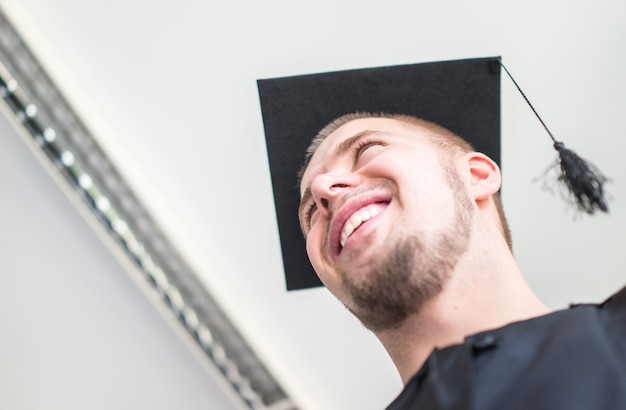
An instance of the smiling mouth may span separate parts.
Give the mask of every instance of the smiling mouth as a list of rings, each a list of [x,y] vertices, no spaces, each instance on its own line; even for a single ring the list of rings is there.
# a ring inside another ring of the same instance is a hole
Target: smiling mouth
[[[340,236],[340,249],[343,249],[347,241],[350,237],[362,224],[380,214],[386,207],[389,204],[385,202],[380,202],[368,205],[360,209],[350,216],[342,228]]]

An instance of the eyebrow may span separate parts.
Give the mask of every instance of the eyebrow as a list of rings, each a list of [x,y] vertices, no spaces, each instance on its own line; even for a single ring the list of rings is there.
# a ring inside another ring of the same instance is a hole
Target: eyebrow
[[[333,159],[337,158],[343,155],[350,150],[350,148],[354,145],[361,139],[364,137],[374,133],[378,133],[379,131],[368,130],[364,130],[341,142],[335,149],[332,155]]]
[[[312,196],[312,192],[310,188],[306,188],[301,199],[300,200],[300,204],[298,210],[298,215],[300,215],[303,210],[304,205]]]

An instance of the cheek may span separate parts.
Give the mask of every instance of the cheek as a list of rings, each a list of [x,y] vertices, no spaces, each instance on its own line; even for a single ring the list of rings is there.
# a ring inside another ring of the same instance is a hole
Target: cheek
[[[316,272],[319,276],[321,271],[323,273],[324,262],[322,256],[321,250],[323,241],[322,236],[317,228],[313,227],[307,236],[306,243],[306,250],[308,257]]]
[[[393,208],[400,211],[404,227],[417,227],[421,230],[427,230],[448,219],[455,209],[455,198],[447,181],[442,166],[436,159],[429,156],[411,155],[397,155],[395,161],[372,162],[371,171],[380,177],[391,180],[397,188],[395,195],[399,208]]]
[[[323,236],[319,231],[321,230],[315,228],[310,231],[306,241],[306,249],[308,257],[315,271],[322,282],[327,288],[332,289],[336,286],[337,276],[334,270],[326,261],[323,257],[322,252]]]

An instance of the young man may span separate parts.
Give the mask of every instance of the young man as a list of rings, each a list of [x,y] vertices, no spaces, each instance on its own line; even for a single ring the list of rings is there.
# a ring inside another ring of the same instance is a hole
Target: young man
[[[506,240],[504,224],[495,199],[501,182],[498,165],[485,155],[475,152],[448,131],[434,125],[405,117],[364,117],[346,122],[342,118],[321,134],[327,136],[311,150],[312,155],[303,173],[301,185],[302,198],[299,215],[309,258],[322,283],[379,338],[389,353],[405,383],[414,375],[432,350],[463,341],[466,336],[516,321],[548,313],[548,309],[536,298],[521,275]]]
[[[309,260],[321,282],[378,337],[392,359],[406,387],[389,409],[626,409],[626,289],[601,305],[585,305],[551,314],[529,288],[512,256],[508,229],[498,196],[501,180],[498,162],[479,152],[450,131],[431,122],[400,114],[347,114],[328,124],[311,143],[301,172],[299,218]],[[483,128],[484,116],[466,114],[476,108],[475,94],[488,106],[496,100],[483,97],[480,84],[470,91],[458,91],[459,83],[466,87],[467,77],[492,82],[488,61],[476,60],[438,67],[446,73],[439,77],[426,70],[430,86],[437,93],[449,85],[451,70],[460,75],[446,104],[464,101],[461,117],[475,122],[481,134],[490,134]],[[402,100],[403,81],[379,80],[389,71],[371,73],[377,80],[366,79],[355,88],[355,100],[371,98],[386,101]],[[276,151],[271,150],[272,106],[263,108],[271,162]],[[283,208],[279,206],[278,179],[273,179],[280,225]],[[360,102],[339,107],[336,112],[362,107]],[[473,135],[476,129],[459,126],[466,134]],[[333,84],[325,74],[319,82],[323,85]],[[424,74],[421,66],[408,75]],[[449,123],[457,124],[455,109]],[[261,84],[262,99],[269,96]],[[283,241],[283,254],[290,252]],[[294,274],[306,275],[304,268]],[[289,234],[283,228],[281,238]],[[499,105],[487,109],[492,113]],[[338,94],[346,96],[350,89]]]

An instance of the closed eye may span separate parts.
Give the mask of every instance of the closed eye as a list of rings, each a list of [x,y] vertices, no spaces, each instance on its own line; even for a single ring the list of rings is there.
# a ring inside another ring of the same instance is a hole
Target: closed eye
[[[386,146],[388,143],[380,139],[372,138],[363,138],[358,141],[358,143],[353,146],[352,151],[353,156],[355,165],[359,160],[364,153],[370,148],[377,146]]]
[[[314,214],[317,210],[317,206],[314,200],[310,200],[308,204],[305,205],[303,210],[301,214],[302,218],[301,225],[305,235],[311,227],[313,220]]]

